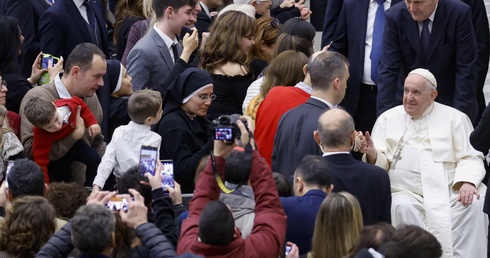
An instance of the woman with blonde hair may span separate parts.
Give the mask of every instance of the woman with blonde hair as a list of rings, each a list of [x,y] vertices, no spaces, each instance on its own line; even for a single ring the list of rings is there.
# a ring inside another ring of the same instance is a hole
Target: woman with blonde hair
[[[0,257],[24,257],[22,258],[34,257],[41,248],[51,237],[54,234],[56,225],[55,218],[55,210],[45,198],[37,196],[24,196],[14,200],[11,207],[7,209],[4,222],[0,227]]]
[[[312,250],[308,254],[308,258],[339,258],[347,255],[349,250],[358,239],[363,226],[362,214],[358,200],[351,194],[347,192],[330,193],[322,203],[318,212],[312,242]]]
[[[215,20],[210,29],[210,35],[200,53],[199,58],[200,67],[209,72],[213,80],[214,88],[214,92],[217,97],[209,109],[208,117],[212,119],[224,114],[242,114],[241,104],[245,97],[247,89],[253,80],[253,76],[246,64],[246,59],[254,42],[253,37],[255,34],[255,26],[253,18],[239,11],[227,11]]]
[[[265,69],[264,81],[261,86],[259,95],[255,96],[250,102],[245,113],[248,116],[255,120],[256,113],[259,106],[270,90],[276,86],[294,86],[305,78],[303,71],[303,67],[307,64],[308,60],[305,54],[292,50],[288,50],[281,53],[276,57],[273,60],[269,66]]]

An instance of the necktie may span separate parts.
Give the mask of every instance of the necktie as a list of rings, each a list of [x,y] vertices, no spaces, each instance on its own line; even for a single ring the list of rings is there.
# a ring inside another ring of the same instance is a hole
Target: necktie
[[[428,53],[430,36],[430,32],[428,26],[430,22],[430,19],[427,19],[423,21],[423,25],[420,38],[422,49],[425,55],[429,54]]]
[[[179,56],[177,48],[177,43],[173,43],[171,47],[173,52],[174,58],[174,63],[177,63],[177,61],[179,58]]]
[[[88,0],[85,0],[83,4],[84,7],[85,5],[87,16],[87,17],[89,24],[94,32],[95,33],[97,34],[96,25],[96,19],[93,8]]]
[[[371,63],[371,78],[376,85],[377,83],[377,79],[379,62],[381,53],[383,36],[384,26],[385,21],[384,6],[384,0],[376,0],[378,7],[375,16],[373,31],[372,43],[372,47],[370,55]]]

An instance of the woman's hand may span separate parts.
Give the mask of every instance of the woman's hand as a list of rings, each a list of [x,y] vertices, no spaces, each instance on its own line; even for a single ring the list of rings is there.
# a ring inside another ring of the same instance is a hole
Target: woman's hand
[[[58,74],[62,72],[63,72],[63,64],[64,60],[62,56],[61,55],[60,59],[57,64],[53,66],[52,64],[52,60],[48,61],[48,67],[47,71],[49,75],[50,79],[50,81],[53,81]]]
[[[40,52],[36,58],[32,66],[32,69],[30,78],[28,78],[29,83],[32,85],[36,85],[38,81],[39,81],[41,77],[47,70],[41,67],[42,52]]]

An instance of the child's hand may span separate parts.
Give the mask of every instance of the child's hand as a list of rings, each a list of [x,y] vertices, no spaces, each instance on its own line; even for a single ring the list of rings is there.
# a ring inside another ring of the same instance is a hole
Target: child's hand
[[[100,134],[101,130],[100,126],[97,124],[95,124],[88,127],[89,132],[89,136],[93,137],[92,138],[99,134]]]

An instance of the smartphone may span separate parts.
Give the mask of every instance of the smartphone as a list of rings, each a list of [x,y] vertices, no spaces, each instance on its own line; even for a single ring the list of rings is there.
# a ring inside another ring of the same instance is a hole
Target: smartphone
[[[171,160],[163,160],[161,161],[162,167],[161,173],[162,179],[162,186],[164,190],[167,185],[173,188],[174,188],[175,184],[174,183],[174,176],[173,161]]]
[[[153,175],[155,174],[157,157],[158,152],[158,148],[150,146],[142,146],[140,152],[139,169],[141,176],[145,177],[144,176],[145,173],[150,173]]]
[[[44,54],[42,55],[41,64],[42,68],[47,69],[48,69],[49,65],[49,61],[51,60],[52,62],[52,66],[54,66],[60,59],[56,57],[49,54]]]
[[[285,250],[285,255],[288,255],[292,248],[292,246],[286,245]]]
[[[123,198],[119,196],[113,196],[105,205],[106,207],[113,211],[118,211],[122,209],[123,210],[127,212],[128,210],[128,204],[125,198]]]
[[[214,129],[215,133],[215,140],[221,140],[232,141],[233,139],[233,128],[231,127],[218,127]]]

